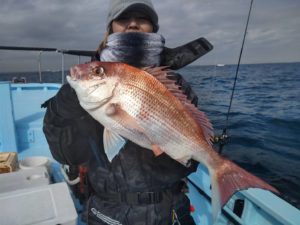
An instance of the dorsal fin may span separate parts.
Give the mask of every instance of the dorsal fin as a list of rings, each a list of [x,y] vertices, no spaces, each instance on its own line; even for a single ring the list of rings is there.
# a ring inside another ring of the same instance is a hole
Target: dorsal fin
[[[204,112],[201,111],[193,104],[191,102],[183,92],[179,85],[176,84],[176,80],[172,80],[168,78],[168,77],[172,71],[167,69],[168,70],[164,70],[168,67],[162,66],[164,67],[147,67],[142,69],[153,76],[158,80],[177,98],[185,107],[192,115],[202,129],[206,140],[211,146],[212,144],[212,140],[214,135],[212,125],[207,117]]]

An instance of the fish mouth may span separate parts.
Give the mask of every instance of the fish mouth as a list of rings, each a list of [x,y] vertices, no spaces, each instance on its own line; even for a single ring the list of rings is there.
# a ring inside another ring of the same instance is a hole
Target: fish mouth
[[[70,68],[70,74],[73,79],[78,80],[85,80],[92,79],[93,77],[90,71],[90,68],[88,64],[79,64],[81,65],[76,65]]]

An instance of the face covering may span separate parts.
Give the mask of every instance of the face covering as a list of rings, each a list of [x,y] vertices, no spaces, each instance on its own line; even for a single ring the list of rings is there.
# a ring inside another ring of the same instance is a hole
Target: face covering
[[[129,32],[123,33],[113,33],[108,36],[108,40],[106,46],[100,54],[100,61],[118,62],[122,62],[139,68],[149,66],[159,66],[161,62],[161,53],[163,50],[165,43],[164,37],[156,33]]]

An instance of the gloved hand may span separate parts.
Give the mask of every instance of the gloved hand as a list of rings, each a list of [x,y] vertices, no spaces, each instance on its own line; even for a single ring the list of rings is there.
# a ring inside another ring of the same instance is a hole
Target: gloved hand
[[[76,93],[72,87],[68,84],[64,84],[53,98],[49,100],[49,103],[52,111],[59,116],[66,119],[75,119],[87,115],[87,112],[80,106]]]

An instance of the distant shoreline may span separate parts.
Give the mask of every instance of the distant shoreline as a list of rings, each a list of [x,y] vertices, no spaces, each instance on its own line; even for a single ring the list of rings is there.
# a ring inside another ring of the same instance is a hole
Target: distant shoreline
[[[4,72],[0,71],[0,76],[3,75],[8,75],[12,74],[23,73],[18,75],[31,74],[39,73],[39,72],[38,70],[33,71],[10,71]],[[298,62],[279,62],[261,63],[242,63],[241,66],[246,65],[260,65],[277,64],[299,64],[300,62],[300,61]],[[185,67],[209,67],[214,66],[218,67],[218,64],[215,65],[211,64],[192,64]],[[47,69],[40,71],[43,73],[61,73],[61,70],[53,70]],[[222,66],[219,67],[228,66],[235,66],[238,64],[230,64],[222,63]],[[68,74],[69,70],[67,68],[65,71],[65,74]]]

